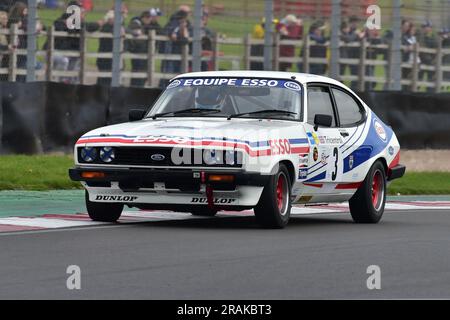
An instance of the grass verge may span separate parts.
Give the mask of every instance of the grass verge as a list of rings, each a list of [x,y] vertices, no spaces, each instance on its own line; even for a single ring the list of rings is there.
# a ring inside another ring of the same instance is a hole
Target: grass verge
[[[38,156],[21,156],[14,155],[12,156],[0,156],[0,190],[32,190],[39,191],[61,189],[69,189],[80,188],[80,184],[70,180],[68,176],[68,169],[73,166],[73,160],[71,156],[46,155]]]
[[[80,189],[80,184],[70,180],[68,176],[68,169],[73,167],[73,161],[71,156],[50,155],[34,156],[15,156],[0,156],[0,190],[30,190],[41,191],[61,189]],[[407,172],[403,178],[393,181],[388,190],[390,195],[445,195],[450,194],[450,172]]]

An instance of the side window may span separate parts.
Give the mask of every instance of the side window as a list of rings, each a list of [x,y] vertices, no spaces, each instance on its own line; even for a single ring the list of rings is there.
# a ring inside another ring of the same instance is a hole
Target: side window
[[[336,121],[333,109],[333,106],[330,93],[328,87],[312,86],[308,88],[308,123],[314,126],[314,119],[316,114],[323,114],[332,116],[333,120],[333,126],[336,126]]]
[[[338,89],[332,88],[332,90],[336,104],[339,116],[341,126],[346,126],[350,125],[355,124],[361,121],[363,117],[363,111],[353,97],[343,91]]]

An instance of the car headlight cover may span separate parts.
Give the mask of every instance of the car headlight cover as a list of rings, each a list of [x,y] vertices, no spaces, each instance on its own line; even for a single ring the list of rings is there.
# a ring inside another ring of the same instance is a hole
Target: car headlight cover
[[[94,162],[97,157],[97,149],[92,147],[85,147],[81,149],[81,154],[80,152],[81,159],[85,162]]]
[[[115,158],[115,152],[113,148],[111,147],[104,147],[100,148],[100,158],[102,162],[108,163],[112,162]]]
[[[208,165],[213,165],[222,164],[222,158],[223,152],[219,150],[211,150],[207,149],[202,153],[204,153],[203,158],[204,158],[204,162]]]

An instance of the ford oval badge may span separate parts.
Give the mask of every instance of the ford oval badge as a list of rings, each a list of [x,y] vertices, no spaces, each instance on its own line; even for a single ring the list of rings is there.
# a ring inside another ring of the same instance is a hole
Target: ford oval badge
[[[151,159],[155,161],[163,161],[165,158],[165,156],[161,154],[153,154],[152,156],[151,154]]]

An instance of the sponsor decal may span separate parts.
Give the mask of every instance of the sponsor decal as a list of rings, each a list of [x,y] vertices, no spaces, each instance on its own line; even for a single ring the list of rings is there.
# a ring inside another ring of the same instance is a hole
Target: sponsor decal
[[[344,141],[341,140],[343,139],[339,137],[336,138],[324,136],[319,136],[320,143],[327,144],[340,144]]]
[[[165,156],[161,154],[153,154],[152,156],[151,154],[151,159],[155,161],[163,161],[165,158]]]
[[[322,151],[321,156],[321,160],[320,162],[324,165],[328,164],[327,163],[327,157]]]
[[[354,156],[352,155],[350,155],[348,159],[348,162],[350,170],[353,168],[354,162]]]
[[[179,79],[173,81],[166,89],[170,89],[182,86],[182,87],[199,86],[228,86],[251,87],[273,87],[284,88],[295,91],[300,92],[301,90],[301,86],[293,81],[282,80],[268,79],[237,78],[236,78],[185,78]]]
[[[300,156],[299,159],[299,166],[306,166],[308,163],[308,158],[305,156]]]
[[[301,87],[298,83],[290,81],[289,82],[285,82],[284,85],[285,88],[296,91],[301,91]]]
[[[307,179],[308,175],[307,171],[309,170],[305,169],[300,169],[299,172],[299,179]]]
[[[317,147],[314,147],[313,154],[313,160],[316,161],[318,160],[318,151]]]
[[[391,146],[389,146],[388,151],[389,155],[392,155],[390,156],[394,155],[394,148]]]
[[[373,125],[376,132],[380,139],[384,142],[386,142],[387,138],[387,135],[385,130],[382,124],[376,119],[374,119]]]
[[[270,140],[268,141],[269,145],[271,148],[272,155],[289,154],[291,153],[291,147],[290,143],[288,139],[279,139],[277,140]]]
[[[185,137],[176,137],[161,135],[155,136],[157,135],[146,135],[144,136],[138,136],[132,140],[134,141],[132,142],[139,143],[172,143],[176,144],[181,143],[179,144],[189,141],[189,139]]]
[[[133,202],[139,198],[136,196],[129,196],[103,195],[97,195],[95,199],[97,201],[110,201],[129,202]]]
[[[314,145],[316,144],[318,145],[321,141],[320,142],[320,137],[318,137],[316,133],[312,132],[308,132],[307,135],[309,139],[310,143],[310,144]]]
[[[175,80],[171,82],[167,88],[168,89],[175,88],[179,86],[180,86],[181,82],[180,80]]]
[[[236,201],[236,199],[230,198],[214,198],[213,202],[215,203],[213,204],[230,204]],[[192,197],[191,203],[208,203],[207,198],[194,197],[193,199]]]

